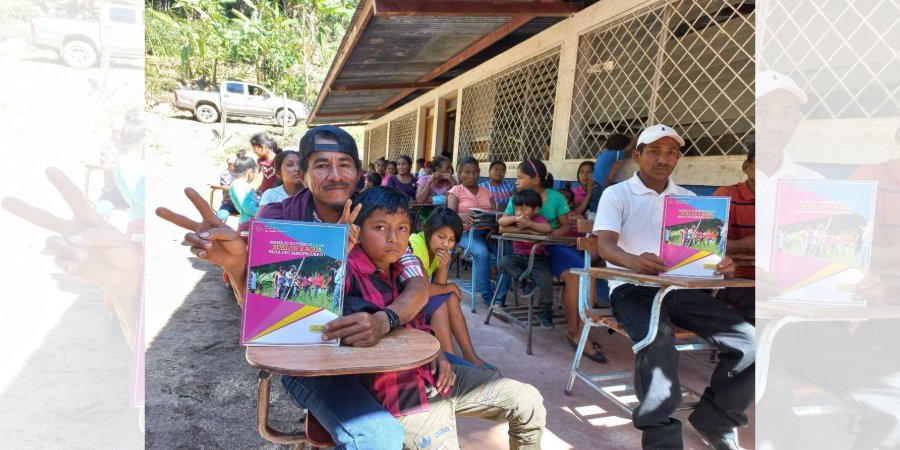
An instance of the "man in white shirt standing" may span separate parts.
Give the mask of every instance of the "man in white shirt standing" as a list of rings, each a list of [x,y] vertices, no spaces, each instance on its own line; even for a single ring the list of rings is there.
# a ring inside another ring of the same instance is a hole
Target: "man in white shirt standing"
[[[662,306],[657,337],[636,355],[634,385],[640,404],[633,413],[634,426],[643,431],[642,446],[646,449],[683,449],[681,421],[671,417],[682,402],[673,324],[692,331],[717,347],[721,359],[702,398],[688,420],[714,449],[738,449],[735,428],[747,424],[746,409],[754,399],[755,330],[753,326],[706,291],[685,289],[669,292]],[[677,185],[670,178],[680,157],[684,141],[673,128],[665,125],[655,125],[644,129],[631,156],[640,168],[629,180],[609,187],[600,198],[594,226],[600,254],[610,267],[626,268],[644,274],[657,274],[666,270],[664,261],[657,255],[661,233],[664,199],[666,195],[695,195],[690,191]],[[651,306],[658,288],[610,281],[612,307],[617,321],[624,326],[633,340],[639,341],[648,334]],[[729,257],[718,265],[717,274],[733,277],[735,266]]]

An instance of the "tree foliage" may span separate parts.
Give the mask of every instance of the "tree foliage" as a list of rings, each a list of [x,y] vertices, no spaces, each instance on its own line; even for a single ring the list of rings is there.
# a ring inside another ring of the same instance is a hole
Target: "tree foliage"
[[[180,60],[179,72],[183,80],[199,80],[215,84],[235,73],[245,73],[248,67],[255,78],[256,82],[310,104],[314,101],[354,10],[358,0],[146,0],[146,50],[149,57],[172,58]]]

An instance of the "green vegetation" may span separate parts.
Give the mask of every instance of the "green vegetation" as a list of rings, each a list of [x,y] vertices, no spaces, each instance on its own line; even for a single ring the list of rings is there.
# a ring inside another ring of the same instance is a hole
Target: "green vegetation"
[[[225,78],[255,82],[270,88],[277,93],[286,92],[289,97],[312,105],[323,82],[358,0],[146,0],[146,87],[148,100],[167,98],[171,95],[170,90],[189,80],[199,81],[201,85],[216,84]]]

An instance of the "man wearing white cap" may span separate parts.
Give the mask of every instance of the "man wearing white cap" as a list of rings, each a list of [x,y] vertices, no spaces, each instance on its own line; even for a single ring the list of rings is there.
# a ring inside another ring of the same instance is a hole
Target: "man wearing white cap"
[[[754,398],[755,331],[753,326],[707,292],[699,290],[677,290],[666,295],[661,312],[658,334],[652,343],[637,353],[635,365],[635,390],[640,404],[633,412],[634,427],[643,430],[642,443],[644,449],[683,449],[681,422],[671,416],[682,403],[681,388],[678,376],[678,355],[674,345],[673,324],[692,331],[716,346],[721,357],[703,397],[689,418],[692,424],[715,449],[737,449],[735,428],[747,424],[745,411]],[[656,274],[666,270],[665,263],[657,254],[661,234],[664,199],[665,195],[695,195],[690,191],[677,185],[670,178],[680,157],[684,141],[673,128],[665,125],[652,125],[640,134],[632,157],[640,169],[627,181],[609,187],[600,198],[594,226],[600,254],[610,267],[626,268],[639,273]],[[657,288],[610,280],[611,300],[614,315],[636,342],[648,333],[651,307]],[[724,258],[716,273],[732,277],[736,268],[730,258]]]

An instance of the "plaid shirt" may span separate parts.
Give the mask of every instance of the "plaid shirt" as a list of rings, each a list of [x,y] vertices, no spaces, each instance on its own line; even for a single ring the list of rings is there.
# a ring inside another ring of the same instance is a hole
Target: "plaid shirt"
[[[427,411],[429,407],[426,385],[434,385],[435,380],[427,363],[415,369],[373,374],[363,374],[358,376],[360,381],[389,412],[396,417]],[[390,305],[399,294],[402,275],[405,270],[401,260],[391,265],[389,273],[378,270],[358,244],[348,255],[348,281],[345,285],[345,297],[360,297],[380,310]],[[431,332],[430,326],[426,325],[424,315],[420,313],[412,321],[405,324],[406,328],[414,328]],[[413,255],[420,272],[421,268],[417,258]],[[407,255],[413,254],[408,250]]]

